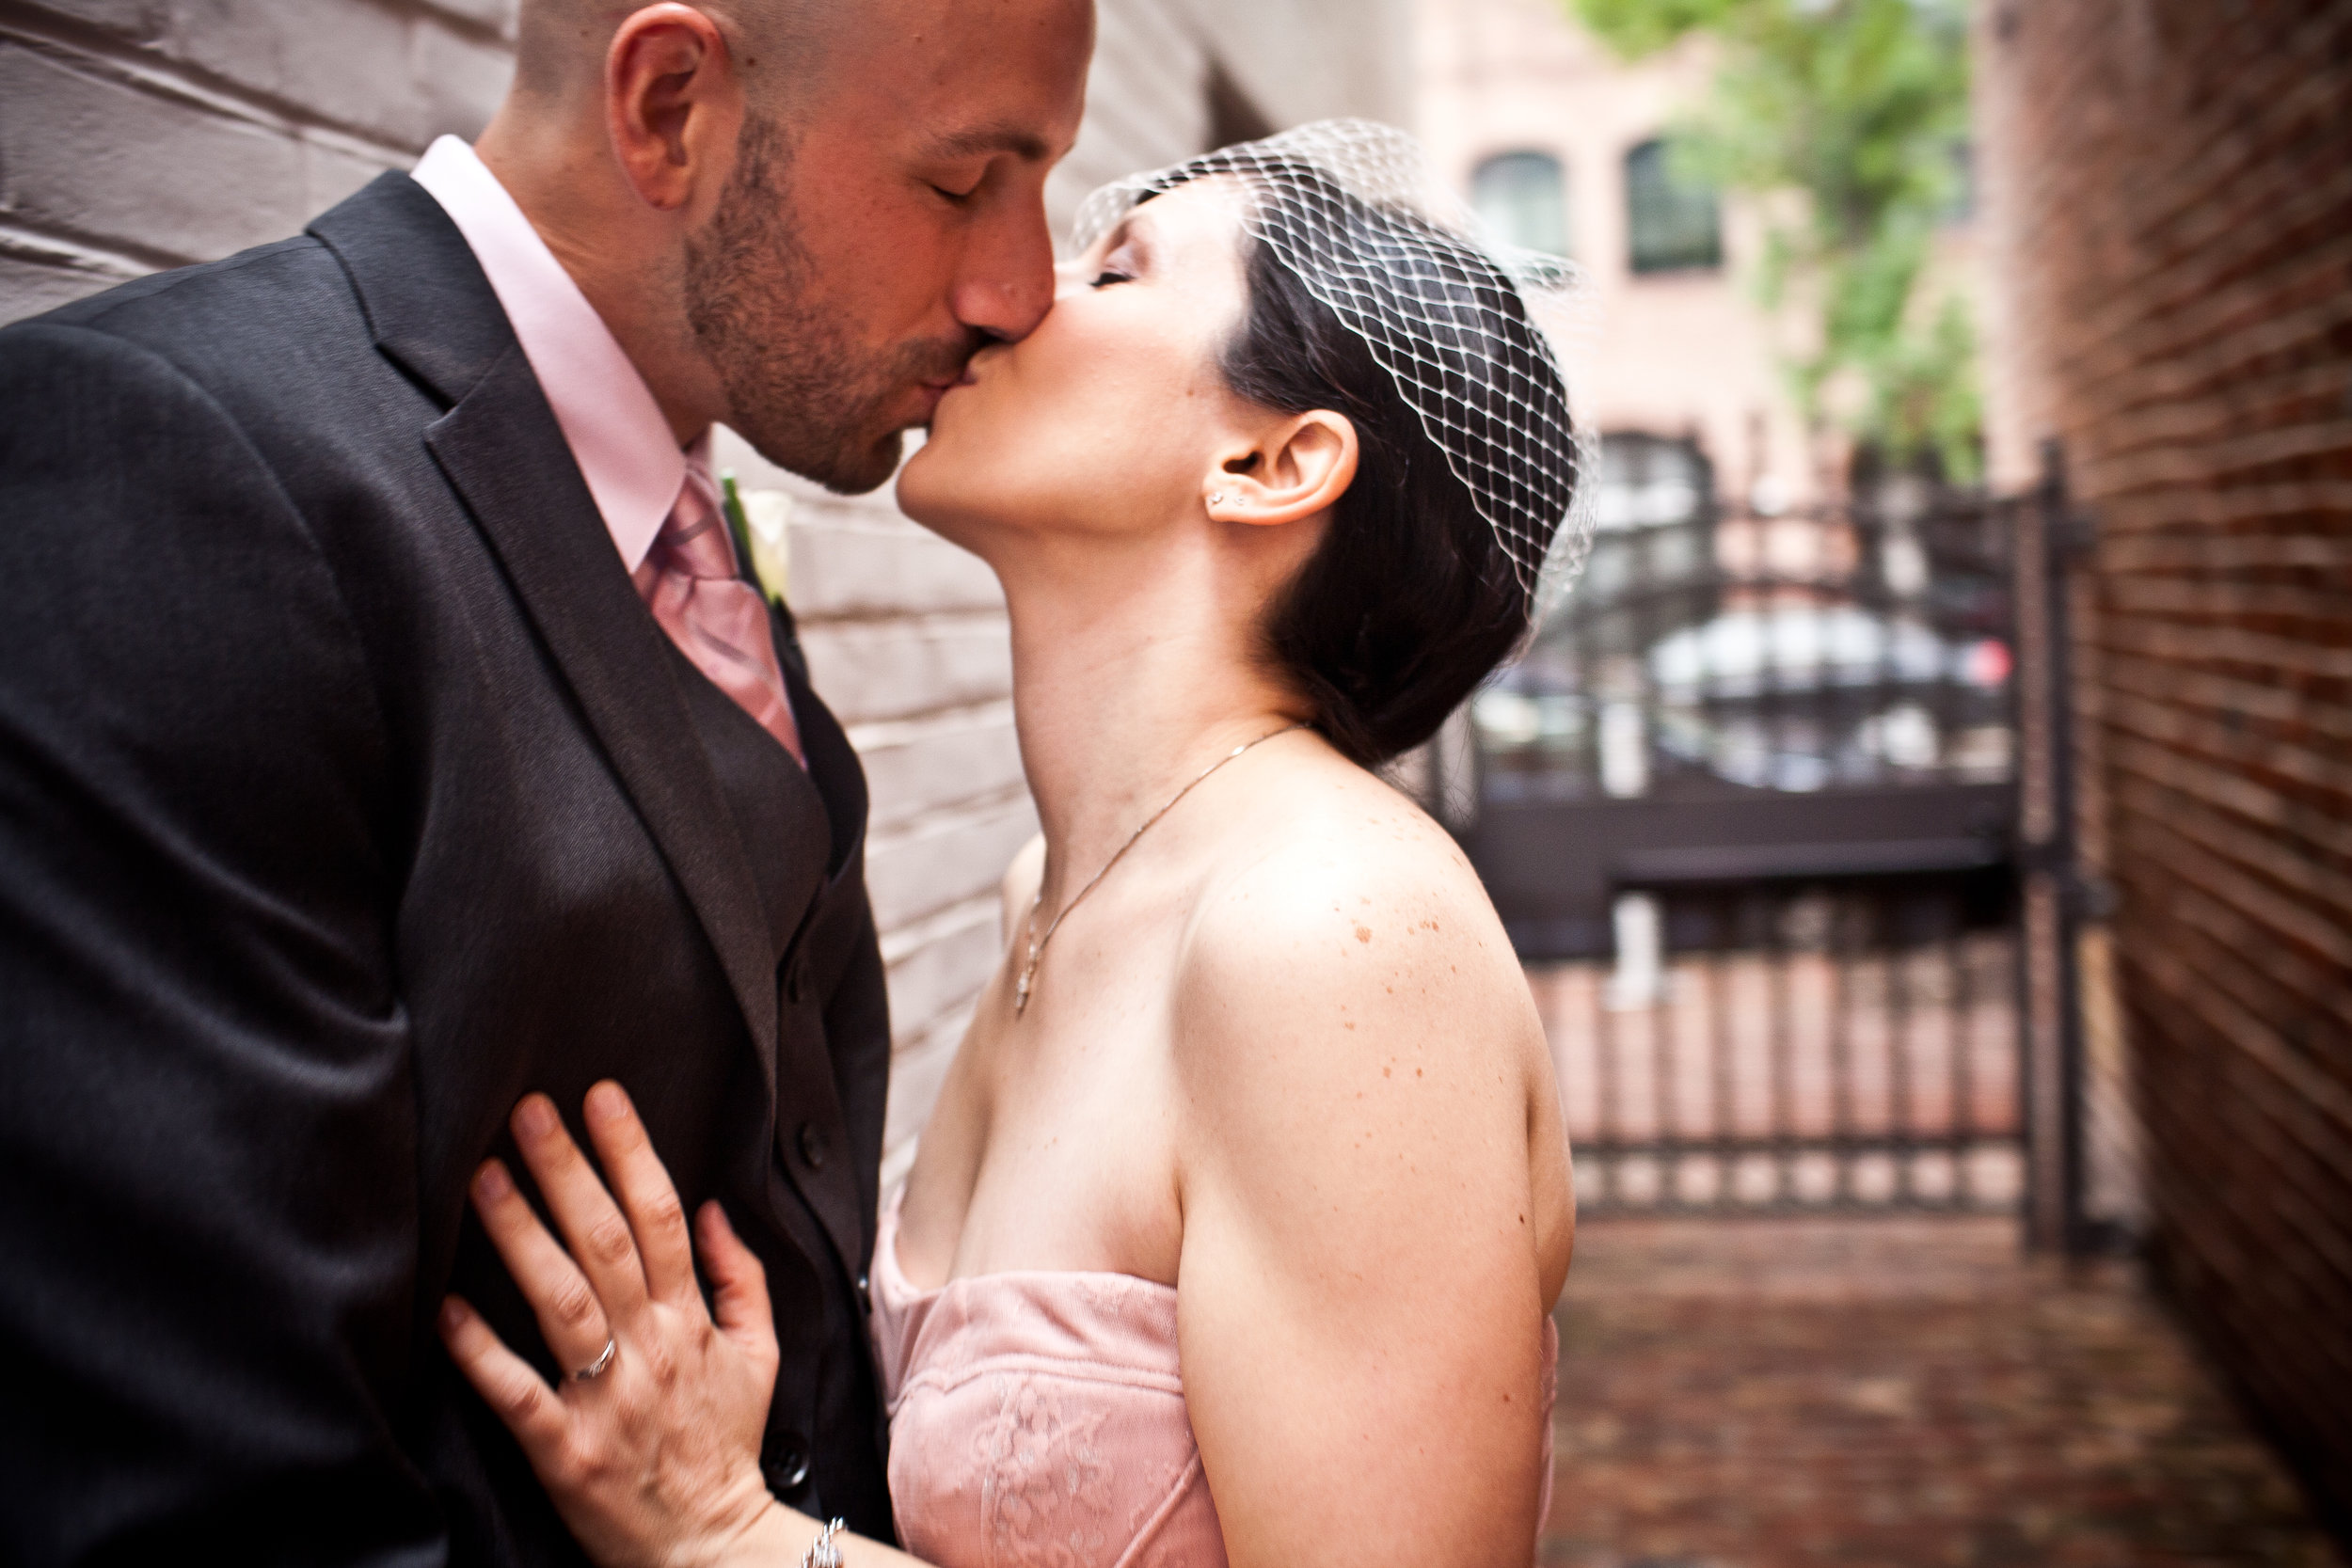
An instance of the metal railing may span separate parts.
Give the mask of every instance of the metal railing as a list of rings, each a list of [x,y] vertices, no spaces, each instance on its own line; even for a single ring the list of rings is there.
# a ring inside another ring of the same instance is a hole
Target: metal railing
[[[1897,1207],[1973,1210],[2014,1209],[2022,1192],[2013,939],[2003,878],[1991,876],[1747,885],[1633,895],[1619,907],[1620,943],[1614,960],[1534,964],[1530,972],[1562,1077],[1581,1209],[1661,1211]]]
[[[2048,481],[2032,494],[2007,499],[1898,482],[1849,504],[1769,515],[1717,507],[1692,487],[1681,508],[1626,504],[1565,612],[1473,707],[1474,808],[1455,822],[1530,969],[1559,1063],[1584,1209],[1660,1212],[1870,1207],[2026,1212],[2038,1242],[2080,1244],[2079,1048],[2072,941],[2086,893],[2072,867],[2064,574],[2082,531],[2054,451]]]

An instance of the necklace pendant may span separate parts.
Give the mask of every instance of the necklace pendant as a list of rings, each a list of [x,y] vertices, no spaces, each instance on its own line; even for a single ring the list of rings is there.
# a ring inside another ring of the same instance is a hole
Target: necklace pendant
[[[1030,991],[1034,968],[1025,968],[1017,978],[1014,999],[1016,1017],[1024,1015]]]

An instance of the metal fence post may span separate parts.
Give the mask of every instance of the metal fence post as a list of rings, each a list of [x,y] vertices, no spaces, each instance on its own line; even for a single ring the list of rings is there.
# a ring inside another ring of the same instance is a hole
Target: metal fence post
[[[2020,1021],[2027,1151],[2027,1243],[2036,1249],[2079,1254],[2091,1245],[2084,1201],[2084,1051],[2078,954],[2083,902],[2077,863],[2070,579],[2074,562],[2090,543],[2090,522],[2073,507],[2061,444],[2054,438],[2043,443],[2043,475],[2031,505],[2021,510],[2018,570],[2022,914]]]

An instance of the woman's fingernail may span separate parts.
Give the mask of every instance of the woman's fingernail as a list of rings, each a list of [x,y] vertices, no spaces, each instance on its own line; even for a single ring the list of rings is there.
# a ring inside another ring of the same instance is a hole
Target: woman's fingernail
[[[622,1119],[628,1110],[628,1097],[618,1085],[605,1080],[593,1086],[588,1093],[585,1102],[586,1115],[592,1119],[601,1123],[609,1123]]]
[[[478,1172],[475,1180],[476,1196],[485,1203],[498,1201],[510,1195],[514,1189],[511,1178],[501,1162],[491,1161],[484,1164]]]
[[[440,1328],[446,1333],[453,1332],[463,1325],[466,1316],[465,1309],[454,1296],[444,1298],[438,1316]]]
[[[558,1129],[560,1122],[552,1104],[545,1096],[534,1094],[525,1098],[516,1107],[516,1121],[520,1131],[535,1139],[550,1137]]]

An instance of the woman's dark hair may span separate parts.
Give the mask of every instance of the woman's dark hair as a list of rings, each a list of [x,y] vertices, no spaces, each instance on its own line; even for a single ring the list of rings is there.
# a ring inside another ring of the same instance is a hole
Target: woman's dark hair
[[[1371,767],[1423,742],[1523,639],[1531,626],[1534,589],[1416,412],[1369,347],[1280,256],[1263,232],[1245,239],[1248,302],[1244,321],[1222,355],[1222,373],[1237,396],[1285,414],[1329,408],[1353,421],[1360,447],[1358,471],[1313,554],[1270,604],[1263,628],[1264,654],[1315,708],[1315,726],[1350,759]],[[1549,495],[1571,495],[1577,475],[1572,443],[1512,441],[1494,410],[1495,366],[1506,367],[1519,402],[1537,401],[1566,436],[1567,398],[1555,363],[1540,344],[1517,289],[1484,255],[1414,216],[1373,208],[1314,172],[1305,177],[1322,186],[1310,209],[1265,221],[1315,227],[1313,235],[1277,235],[1287,250],[1415,272],[1404,284],[1437,341],[1413,345],[1423,372],[1446,375],[1448,391],[1467,394],[1457,414],[1495,461],[1551,465],[1538,479]],[[1525,481],[1505,474],[1486,479],[1487,491]]]

